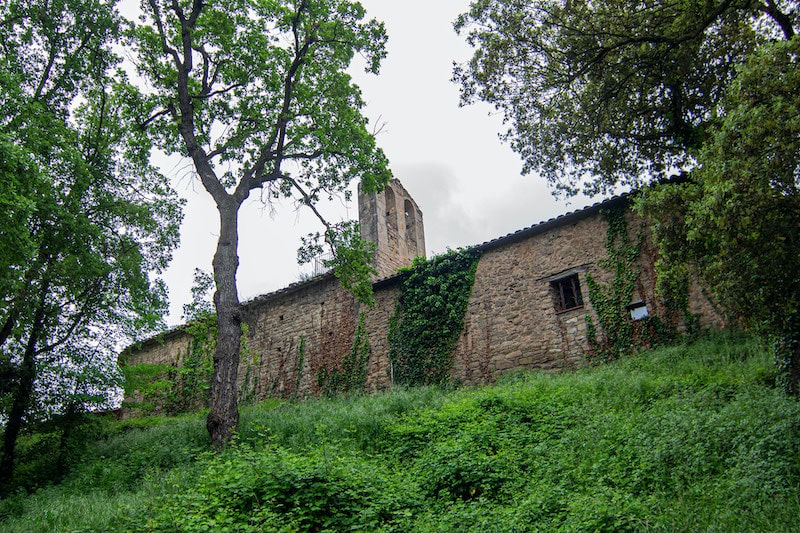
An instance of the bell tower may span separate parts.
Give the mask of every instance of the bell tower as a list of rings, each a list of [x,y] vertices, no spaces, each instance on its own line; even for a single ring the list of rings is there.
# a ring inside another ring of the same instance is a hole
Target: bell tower
[[[378,271],[378,279],[393,275],[399,268],[410,265],[416,256],[425,256],[424,230],[422,212],[398,179],[392,179],[382,192],[365,194],[359,183],[358,196],[360,231],[363,239],[376,243],[376,255],[374,265]]]

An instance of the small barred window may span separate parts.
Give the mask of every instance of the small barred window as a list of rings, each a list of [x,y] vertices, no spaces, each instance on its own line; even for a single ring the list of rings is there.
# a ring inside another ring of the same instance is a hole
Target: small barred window
[[[552,291],[554,296],[556,312],[562,312],[574,309],[581,308],[583,305],[579,279],[577,274],[574,274],[551,282]]]

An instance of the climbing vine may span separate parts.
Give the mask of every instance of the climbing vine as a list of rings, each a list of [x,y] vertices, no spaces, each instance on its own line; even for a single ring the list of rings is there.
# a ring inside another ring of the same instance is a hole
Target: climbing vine
[[[198,317],[183,327],[183,331],[191,337],[187,351],[180,366],[168,364],[141,364],[122,367],[125,378],[125,397],[131,399],[138,396],[138,401],[127,401],[126,407],[140,410],[146,413],[157,412],[176,414],[187,412],[207,405],[210,391],[210,382],[213,372],[212,356],[216,343],[217,322],[214,313],[208,313]]]
[[[171,394],[173,383],[169,378],[175,370],[174,365],[141,363],[134,365],[126,365],[121,368],[124,378],[124,388],[125,400],[122,406],[127,410],[134,410],[143,414],[152,414],[162,409],[167,395]]]
[[[389,354],[395,383],[409,385],[446,384],[453,361],[452,353],[463,327],[465,315],[474,280],[480,252],[477,248],[452,251],[428,260],[417,258],[405,273],[401,288],[401,294],[390,322],[389,333]]]
[[[210,385],[213,374],[213,353],[215,349],[217,340],[217,322],[216,315],[212,313],[206,313],[192,321],[184,327],[184,331],[191,336],[188,350],[181,366],[175,370],[175,375],[172,397],[166,407],[168,412],[175,413],[180,413],[207,406],[210,396]]]
[[[587,273],[586,278],[590,302],[596,313],[601,331],[599,336],[592,315],[586,315],[588,340],[594,356],[604,361],[616,359],[621,355],[630,352],[634,344],[634,327],[626,312],[626,307],[630,304],[639,272],[637,263],[641,250],[643,239],[639,236],[636,243],[631,242],[624,208],[603,209],[601,213],[608,225],[606,240],[607,257],[599,262],[601,267],[614,275],[609,285],[602,285]]]
[[[210,298],[214,285],[213,275],[199,269],[195,269],[191,302],[183,306],[183,316],[187,323],[180,329],[190,337],[187,352],[182,361],[175,361],[176,364],[158,365],[144,363],[124,367],[126,407],[146,412],[164,412],[168,414],[179,414],[207,406],[210,399],[210,386],[213,375],[213,355],[216,348],[218,325]],[[240,393],[240,403],[249,403],[254,400],[259,378],[258,373],[259,355],[249,350],[246,344],[248,326],[244,323],[241,341],[241,360],[245,362],[244,376]],[[131,401],[136,396],[140,401]]]
[[[353,345],[350,352],[341,363],[341,366],[323,367],[317,372],[317,383],[320,390],[328,396],[332,396],[354,392],[363,391],[366,383],[366,373],[368,360],[371,350],[365,326],[365,314],[361,311],[354,337]]]
[[[685,330],[690,336],[697,333],[699,326],[698,317],[689,311],[689,288],[691,279],[700,277],[695,266],[701,263],[693,254],[693,249],[687,241],[688,230],[687,221],[690,217],[688,210],[688,204],[697,191],[696,184],[686,183],[679,186],[657,187],[650,187],[643,189],[636,199],[634,207],[639,214],[651,221],[652,238],[658,254],[653,266],[656,277],[656,285],[655,290],[663,304],[665,321],[671,329],[676,330],[682,321]]]
[[[640,270],[638,263],[644,241],[643,233],[639,233],[635,243],[631,242],[628,230],[628,223],[625,217],[626,208],[601,209],[602,214],[608,225],[606,240],[607,257],[599,262],[600,266],[614,275],[609,284],[601,284],[589,274],[585,275],[591,304],[597,314],[600,332],[591,315],[586,315],[587,335],[592,355],[599,360],[608,362],[643,346],[651,346],[669,341],[673,333],[658,316],[650,315],[636,322],[632,321],[628,312],[628,306],[632,300]]]
[[[295,370],[295,379],[294,388],[291,395],[294,400],[299,399],[299,394],[302,376],[302,372],[305,358],[306,342],[306,336],[301,334],[298,349],[298,355]]]
[[[152,364],[144,363],[124,367],[126,407],[148,413],[162,412],[168,414],[180,414],[206,407],[210,399],[210,386],[213,375],[213,357],[217,340],[217,319],[214,313],[209,312],[201,314],[182,327],[182,331],[191,337],[184,358],[176,364]],[[241,359],[244,363],[244,372],[239,395],[240,403],[245,404],[255,402],[255,394],[258,384],[259,377],[257,372],[260,356],[246,346],[247,328],[245,324],[242,337]],[[139,397],[139,401],[131,401],[135,397]]]
[[[247,345],[246,340],[249,334],[249,327],[245,322],[242,325],[243,330],[241,339],[240,360],[244,362],[244,373],[239,392],[239,404],[253,404],[257,401],[256,392],[258,388],[259,376],[258,370],[260,361],[260,354],[250,349]],[[209,376],[209,383],[213,375],[213,371]],[[212,354],[215,347],[212,347]]]

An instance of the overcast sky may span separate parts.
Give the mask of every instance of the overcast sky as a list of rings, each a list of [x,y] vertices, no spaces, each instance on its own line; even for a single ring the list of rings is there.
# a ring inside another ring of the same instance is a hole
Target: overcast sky
[[[451,27],[458,14],[467,10],[470,0],[361,0],[369,16],[385,22],[389,37],[388,54],[378,77],[353,71],[367,104],[366,115],[372,122],[384,124],[377,140],[388,156],[395,178],[399,178],[423,212],[428,257],[452,248],[484,242],[586,205],[589,201],[578,197],[567,201],[553,197],[543,178],[520,175],[521,160],[497,137],[502,128],[500,116],[484,103],[460,108],[458,87],[451,81],[453,61],[464,62],[470,55],[470,49]],[[320,229],[309,212],[296,212],[288,203],[268,213],[256,199],[247,202],[240,217],[240,267],[238,277],[240,297],[243,301],[281,288],[299,279],[301,272],[309,270],[298,266],[295,255],[302,235]],[[196,267],[209,271],[218,233],[217,210],[193,174],[189,160],[162,161],[162,170],[174,178],[175,186],[188,203],[181,234],[181,244],[165,277],[170,291],[170,315],[167,321],[172,325],[180,323],[182,306],[190,300],[193,272]],[[327,209],[335,220],[357,218],[355,200],[349,208],[339,202]]]

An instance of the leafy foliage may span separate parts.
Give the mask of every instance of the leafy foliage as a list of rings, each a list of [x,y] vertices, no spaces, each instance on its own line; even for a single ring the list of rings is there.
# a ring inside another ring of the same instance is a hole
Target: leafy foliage
[[[449,378],[449,372],[452,365],[452,352],[463,328],[464,320],[480,254],[479,250],[474,248],[449,252],[429,260],[417,257],[403,276],[401,294],[390,322],[389,343],[394,383],[409,385],[445,384]]]
[[[361,237],[359,224],[353,221],[348,221],[331,225],[325,233],[323,239],[320,233],[310,234],[303,238],[303,245],[298,251],[298,263],[303,264],[310,262],[316,258],[325,256],[325,248],[321,242],[329,243],[334,255],[329,259],[323,259],[323,266],[330,268],[341,282],[343,288],[352,292],[358,301],[365,303],[371,306],[374,302],[372,295],[372,280],[377,271],[373,264],[376,248],[376,244]]]
[[[798,12],[792,2],[690,1],[675,2],[659,1],[645,3],[623,0],[592,2],[586,0],[475,0],[455,24],[476,50],[470,62],[456,69],[454,78],[462,85],[462,101],[484,100],[503,111],[508,128],[504,137],[523,158],[525,172],[537,171],[558,189],[575,194],[584,183],[588,192],[602,192],[619,184],[635,186],[693,164],[692,158],[707,139],[706,129],[717,112],[717,106],[735,76],[736,68],[758,47],[780,35],[789,39],[798,23]]]
[[[590,315],[586,315],[588,339],[595,356],[605,361],[612,360],[632,351],[634,342],[633,333],[633,325],[626,313],[627,307],[631,302],[639,272],[637,261],[640,254],[642,242],[641,233],[637,244],[631,244],[624,209],[612,209],[601,212],[608,225],[606,243],[608,257],[600,262],[600,266],[613,274],[612,281],[606,286],[601,285],[590,274],[586,275],[589,297],[593,308],[597,314],[603,339],[597,339],[597,330]]]
[[[720,116],[709,129],[709,139],[698,156],[699,169],[686,182],[648,190],[640,206],[659,221],[654,233],[666,260],[659,265],[661,277],[670,280],[684,280],[690,271],[699,276],[733,318],[774,340],[780,365],[784,368],[787,388],[797,394],[800,375],[800,311],[796,305],[800,296],[800,243],[797,232],[800,221],[800,144],[797,139],[800,131],[800,101],[795,90],[799,82],[797,63],[800,52],[800,39],[765,44],[738,70],[730,91],[722,101]]]
[[[179,329],[190,337],[187,350],[179,365],[142,363],[135,365],[123,365],[125,396],[125,408],[141,414],[165,413],[172,415],[189,412],[208,406],[210,385],[213,373],[212,359],[217,339],[217,322],[209,296],[213,286],[213,277],[200,269],[195,269],[194,280],[192,288],[192,302],[184,305],[184,318],[188,322]]]
[[[213,277],[208,273],[196,268],[192,290],[192,302],[184,306],[184,318],[187,322],[183,329],[191,338],[187,353],[178,369],[173,369],[174,377],[172,388],[172,401],[166,403],[167,413],[180,413],[207,406],[209,402],[210,383],[213,376],[213,364],[212,360],[216,345],[218,333],[217,322],[209,296],[213,288]]]
[[[177,413],[188,412],[208,405],[210,385],[213,374],[212,358],[216,339],[216,332],[217,326],[215,316],[211,314],[195,320],[186,325],[185,330],[191,337],[187,353],[179,367],[172,370],[174,377],[171,392],[171,400],[166,406],[168,413]]]
[[[674,328],[663,321],[661,317],[652,314],[635,322],[631,320],[628,309],[633,297],[640,271],[639,260],[644,242],[644,233],[637,232],[636,243],[631,243],[626,216],[627,208],[612,208],[600,211],[608,225],[606,240],[607,257],[599,262],[599,265],[614,276],[608,284],[600,283],[587,273],[586,278],[590,302],[597,315],[600,328],[600,335],[591,315],[586,314],[587,334],[593,358],[606,362],[613,360],[642,348],[649,348],[669,341],[674,335]]]
[[[166,179],[149,164],[150,144],[132,119],[132,99],[138,92],[116,68],[121,60],[112,50],[122,28],[112,0],[10,1],[0,5],[0,124],[0,206],[0,361],[0,367],[12,378],[2,388],[0,407],[5,423],[3,457],[0,473],[4,486],[12,472],[15,440],[24,424],[66,412],[90,408],[109,409],[115,403],[119,376],[114,367],[117,344],[124,339],[148,335],[158,328],[165,305],[165,288],[154,276],[166,267],[178,238],[181,205]]]
[[[588,193],[611,191],[616,185],[643,186],[680,171],[682,184],[654,188],[641,201],[642,214],[653,221],[662,256],[658,266],[660,291],[673,309],[682,309],[690,275],[699,274],[729,314],[775,340],[779,363],[786,371],[788,390],[800,395],[800,321],[796,304],[800,255],[796,246],[798,169],[797,126],[797,32],[800,14],[795,1],[659,1],[644,3],[621,0],[598,2],[563,0],[475,0],[455,25],[477,49],[471,61],[455,70],[465,103],[480,98],[503,110],[508,127],[506,138],[525,161],[524,171],[538,171],[558,189],[574,194],[583,186]]]
[[[625,356],[610,364],[557,375],[534,373],[512,375],[493,387],[445,392],[435,387],[395,390],[386,394],[297,403],[269,402],[244,409],[237,441],[221,453],[211,454],[199,417],[104,422],[83,442],[88,451],[61,483],[26,497],[12,497],[0,502],[0,526],[4,531],[53,530],[200,531],[209,529],[244,531],[513,531],[623,531],[660,530],[793,531],[796,527],[800,473],[800,405],[777,390],[769,354],[751,337],[727,334],[634,356]]]
[[[209,273],[198,268],[195,268],[193,284],[191,288],[192,298],[191,302],[183,305],[183,320],[188,323],[196,319],[200,319],[212,315],[214,310],[211,296],[213,292],[214,283],[213,276]]]
[[[180,510],[180,529],[186,531],[206,531],[210,528],[234,528],[238,531],[342,531],[351,530],[374,531],[392,520],[392,514],[402,510],[393,494],[401,491],[400,480],[379,462],[368,460],[346,451],[329,449],[310,450],[300,454],[280,448],[237,446],[219,458],[209,459],[201,463],[195,491],[175,494],[150,518],[143,521],[141,531],[172,531],[176,524],[176,511]]]

